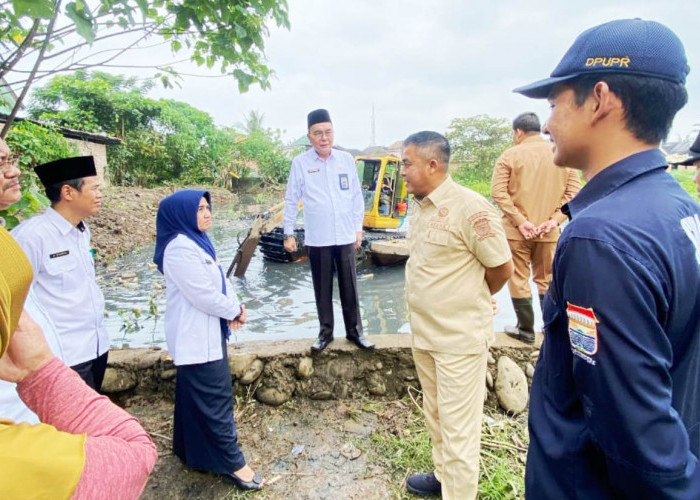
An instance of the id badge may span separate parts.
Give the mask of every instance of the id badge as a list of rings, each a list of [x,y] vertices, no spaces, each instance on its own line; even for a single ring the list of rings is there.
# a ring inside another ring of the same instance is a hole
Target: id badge
[[[339,174],[339,181],[340,189],[343,190],[348,190],[349,188],[349,181],[348,174]]]

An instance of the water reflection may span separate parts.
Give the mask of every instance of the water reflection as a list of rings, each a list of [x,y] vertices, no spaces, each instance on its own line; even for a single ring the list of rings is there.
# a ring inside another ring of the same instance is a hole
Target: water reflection
[[[231,340],[268,340],[317,337],[318,326],[309,262],[283,264],[264,261],[257,250],[244,278],[232,278],[231,282],[240,299],[248,308],[248,324]],[[153,244],[117,260],[109,269],[98,269],[98,281],[105,295],[107,313],[106,324],[113,347],[121,347],[124,343],[134,347],[154,345],[165,347],[164,319],[165,303],[164,278],[157,270],[149,268],[153,253]],[[366,334],[410,332],[404,294],[404,266],[390,267],[366,267],[358,270],[358,285],[363,326]],[[216,223],[210,234],[225,270],[229,264],[237,247],[237,234],[244,235],[250,224],[250,220],[235,220]],[[494,328],[501,331],[506,324],[514,324],[515,318],[507,289],[503,289],[496,297],[501,310],[494,320]],[[342,313],[336,285],[333,296],[336,338],[344,335]],[[535,304],[537,326],[541,325],[539,306]],[[138,319],[132,310],[142,311]],[[134,331],[126,331],[125,325]]]

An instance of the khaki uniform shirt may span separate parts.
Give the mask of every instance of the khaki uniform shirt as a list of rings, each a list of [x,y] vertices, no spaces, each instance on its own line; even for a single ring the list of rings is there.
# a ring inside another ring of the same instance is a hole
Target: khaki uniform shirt
[[[506,150],[497,160],[493,174],[491,191],[493,199],[503,212],[503,222],[508,240],[525,240],[517,227],[528,220],[536,226],[551,218],[560,224],[567,219],[560,209],[562,205],[572,199],[581,188],[578,171],[556,166],[553,162],[552,145],[539,135],[534,135],[524,139],[520,144]],[[560,233],[556,228],[545,236],[535,241],[557,241]]]
[[[442,184],[422,200],[415,200],[408,231],[409,257],[406,267],[406,289],[414,348],[457,354],[473,354],[482,352],[493,340],[493,314],[490,293],[485,278],[485,269],[503,265],[511,259],[510,249],[499,217],[494,207],[482,196],[457,184],[449,176]]]

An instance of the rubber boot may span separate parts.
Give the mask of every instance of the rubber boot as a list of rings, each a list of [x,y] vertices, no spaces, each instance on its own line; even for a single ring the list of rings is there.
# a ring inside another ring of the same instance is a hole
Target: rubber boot
[[[528,344],[533,344],[535,340],[534,325],[534,313],[532,305],[532,297],[524,298],[511,298],[518,321],[518,324],[514,327],[505,327],[504,330],[508,336],[516,339]]]

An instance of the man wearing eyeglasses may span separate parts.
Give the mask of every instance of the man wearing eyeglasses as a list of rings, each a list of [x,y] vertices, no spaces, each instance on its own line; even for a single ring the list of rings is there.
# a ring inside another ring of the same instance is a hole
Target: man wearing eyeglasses
[[[355,254],[362,242],[362,228],[364,212],[364,203],[358,176],[352,156],[345,152],[333,149],[333,126],[327,109],[318,109],[309,113],[307,119],[308,137],[313,147],[293,159],[285,196],[284,219],[285,249],[291,253],[297,250],[294,228],[299,200],[303,202],[305,241],[308,251],[320,328],[318,339],[312,345],[312,351],[321,352],[333,341],[334,320],[332,298],[334,267],[338,276],[338,284],[347,339],[362,349],[371,349],[375,346],[364,337],[360,315],[356,277]]]
[[[6,208],[20,200],[21,196],[21,189],[19,181],[20,171],[17,166],[19,160],[19,156],[13,155],[4,140],[0,139],[0,170],[1,174],[0,181],[0,209]]]
[[[90,246],[90,232],[83,219],[96,214],[100,210],[102,196],[93,157],[83,156],[58,160],[38,166],[35,170],[45,189],[51,205],[44,213],[25,221],[11,232],[28,257],[34,272],[33,289],[41,305],[45,307],[58,332],[66,363],[81,376],[88,385],[98,391],[101,387],[106,368],[109,346],[109,338],[104,325],[104,297],[96,282],[94,263]]]
[[[0,139],[0,210],[7,209],[21,199],[21,185],[19,181],[20,173],[18,166],[20,157],[12,154],[10,149],[4,140]],[[0,406],[4,418],[8,418],[16,422],[38,423],[39,419],[36,414],[29,409],[19,397],[16,388],[16,384],[0,380]],[[45,338],[53,353],[60,359],[64,359],[63,353],[55,327],[50,319],[46,310],[37,300],[34,290],[30,289],[24,304],[24,309],[39,326],[44,333]]]

